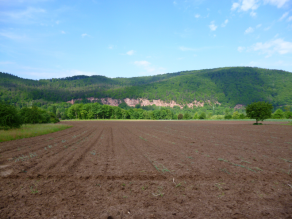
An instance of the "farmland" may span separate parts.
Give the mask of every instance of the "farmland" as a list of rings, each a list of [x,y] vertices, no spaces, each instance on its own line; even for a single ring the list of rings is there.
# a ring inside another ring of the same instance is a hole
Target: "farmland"
[[[251,122],[239,121],[67,121],[62,123],[74,127],[61,131],[36,137],[0,143],[0,218],[150,218],[288,218],[292,216],[292,126],[285,126],[275,122],[266,122],[261,126],[253,126]]]

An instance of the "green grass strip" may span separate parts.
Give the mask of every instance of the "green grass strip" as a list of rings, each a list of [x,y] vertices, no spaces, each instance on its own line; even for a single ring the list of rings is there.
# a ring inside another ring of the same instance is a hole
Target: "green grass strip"
[[[73,126],[61,124],[27,124],[20,127],[22,128],[16,129],[4,130],[0,130],[0,142],[10,141],[13,140],[25,138],[33,137],[47,134],[63,130],[71,127]]]

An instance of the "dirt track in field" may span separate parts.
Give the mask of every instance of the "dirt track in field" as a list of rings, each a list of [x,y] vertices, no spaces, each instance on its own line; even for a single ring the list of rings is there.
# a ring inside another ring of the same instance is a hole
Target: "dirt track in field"
[[[292,126],[284,126],[274,123],[266,123],[262,126],[252,126],[250,122],[172,121],[90,121],[86,122],[62,122],[73,126],[72,128],[55,133],[32,138],[0,143],[0,218],[145,218],[292,218]]]

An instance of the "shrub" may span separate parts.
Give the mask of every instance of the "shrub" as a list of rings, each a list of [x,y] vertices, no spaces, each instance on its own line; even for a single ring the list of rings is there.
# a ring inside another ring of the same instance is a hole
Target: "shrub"
[[[206,119],[206,114],[207,113],[203,112],[201,114],[200,112],[199,119]]]
[[[198,119],[198,114],[197,111],[194,115],[193,119]]]
[[[212,119],[217,120],[215,119],[219,120],[224,119],[224,115],[214,115],[209,119]]]
[[[285,118],[288,119],[292,119],[292,112],[287,111],[283,114],[285,114]]]
[[[19,128],[22,124],[21,118],[20,117],[15,107],[14,106],[3,103],[0,103],[0,128],[2,128],[6,130],[13,128]]]
[[[224,119],[232,119],[232,116],[230,114],[226,114],[224,117]]]
[[[285,117],[284,113],[281,109],[277,109],[274,113],[272,117],[274,119],[283,119]]]
[[[190,114],[189,113],[185,113],[183,116],[183,119],[187,120],[191,118]]]
[[[178,115],[178,120],[179,120],[183,119],[183,115],[181,114]]]
[[[238,111],[235,111],[232,116],[232,119],[239,119],[240,114],[239,113]]]
[[[245,119],[247,117],[242,113],[240,114],[239,115],[239,119]]]

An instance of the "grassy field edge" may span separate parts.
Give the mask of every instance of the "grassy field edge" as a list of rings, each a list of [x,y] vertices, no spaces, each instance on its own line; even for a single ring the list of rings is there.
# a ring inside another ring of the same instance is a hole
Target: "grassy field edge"
[[[27,125],[22,125],[22,127],[18,129],[2,130],[0,130],[0,142],[12,141],[13,140],[27,138],[34,137],[51,133],[67,129],[73,126],[65,124],[25,124]]]

